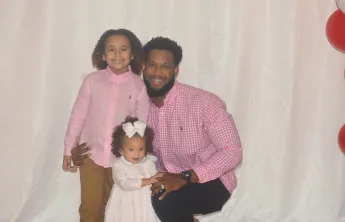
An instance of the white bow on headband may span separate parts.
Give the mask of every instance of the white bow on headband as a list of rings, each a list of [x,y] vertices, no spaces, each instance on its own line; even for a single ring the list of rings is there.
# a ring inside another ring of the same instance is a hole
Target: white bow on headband
[[[142,137],[143,137],[145,132],[146,126],[147,125],[143,122],[141,121],[137,121],[133,123],[133,124],[129,122],[122,125],[122,127],[127,136],[130,138],[137,133]]]

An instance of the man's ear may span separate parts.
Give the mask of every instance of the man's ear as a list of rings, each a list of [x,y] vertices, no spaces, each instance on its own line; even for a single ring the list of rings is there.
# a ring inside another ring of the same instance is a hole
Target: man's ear
[[[175,77],[177,77],[179,72],[179,66],[178,66],[174,68],[174,73]]]
[[[142,66],[142,72],[145,68],[145,63],[143,63]]]

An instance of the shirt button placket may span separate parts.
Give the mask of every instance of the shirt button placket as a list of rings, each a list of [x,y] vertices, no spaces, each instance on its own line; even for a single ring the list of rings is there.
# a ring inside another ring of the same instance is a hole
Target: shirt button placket
[[[113,97],[117,96],[116,93],[116,84],[114,83],[112,83],[111,90],[111,94],[108,101],[108,111],[107,126],[106,131],[107,129],[107,134],[105,135],[111,135],[112,131],[112,123],[114,120],[114,106],[113,101],[116,99]],[[111,150],[110,146],[111,142],[108,140],[112,138],[105,137],[104,154],[104,159],[105,165],[109,165],[110,157],[111,153],[110,149]]]
[[[159,113],[158,117],[159,121],[158,120],[159,132],[159,140],[160,140],[159,144],[161,151],[161,156],[164,161],[162,162],[166,162],[165,159],[166,161],[165,147],[166,135],[165,127],[166,127],[165,123],[164,114],[164,107],[162,107],[159,109]],[[163,166],[161,167],[166,168],[168,167],[163,165]]]

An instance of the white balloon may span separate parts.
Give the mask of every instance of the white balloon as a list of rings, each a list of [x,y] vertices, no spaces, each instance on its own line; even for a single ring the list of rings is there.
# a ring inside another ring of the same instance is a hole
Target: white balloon
[[[345,13],[345,0],[336,0],[336,3],[339,9],[344,13]]]

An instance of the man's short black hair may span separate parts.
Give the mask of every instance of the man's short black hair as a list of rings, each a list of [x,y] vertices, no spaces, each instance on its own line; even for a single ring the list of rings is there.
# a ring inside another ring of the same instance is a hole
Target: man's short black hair
[[[169,51],[173,54],[174,60],[174,65],[177,66],[179,65],[182,59],[182,50],[181,46],[177,44],[177,42],[172,40],[168,38],[159,36],[159,37],[152,38],[150,41],[145,44],[143,48],[144,56],[144,60],[146,61],[149,54],[151,50],[156,50],[154,49],[161,50],[165,50]]]

